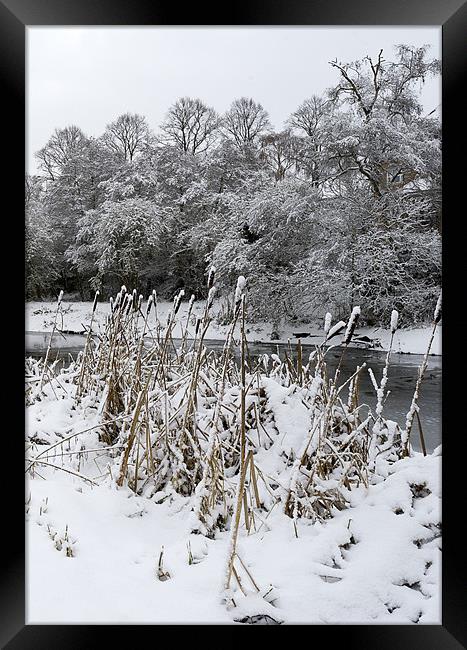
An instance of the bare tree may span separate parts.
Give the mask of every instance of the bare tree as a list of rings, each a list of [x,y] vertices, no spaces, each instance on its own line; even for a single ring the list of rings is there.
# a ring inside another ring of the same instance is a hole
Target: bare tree
[[[312,95],[309,99],[306,99],[290,117],[288,122],[291,127],[303,131],[309,138],[316,139],[318,134],[320,125],[323,119],[330,110],[330,102],[316,95]]]
[[[135,156],[144,149],[150,138],[150,130],[145,118],[138,114],[125,113],[107,126],[101,141],[112,151],[122,156],[126,162],[132,162]]]
[[[266,163],[273,173],[276,180],[279,181],[283,180],[287,172],[292,168],[297,166],[301,145],[300,139],[295,136],[288,130],[282,132],[270,134],[262,137],[261,142],[261,157]]]
[[[46,145],[35,154],[39,162],[40,169],[48,174],[52,181],[56,179],[61,173],[71,159],[78,151],[86,146],[87,142],[87,138],[79,127],[73,125],[62,129],[56,129]]]
[[[232,137],[236,144],[240,146],[251,143],[270,130],[271,126],[267,112],[260,103],[256,103],[253,99],[243,97],[233,101],[230,108],[223,117],[223,129],[228,135]]]
[[[167,141],[180,148],[183,152],[195,154],[205,152],[214,141],[220,122],[219,118],[214,109],[205,105],[201,100],[184,97],[178,100],[169,110],[161,129]]]

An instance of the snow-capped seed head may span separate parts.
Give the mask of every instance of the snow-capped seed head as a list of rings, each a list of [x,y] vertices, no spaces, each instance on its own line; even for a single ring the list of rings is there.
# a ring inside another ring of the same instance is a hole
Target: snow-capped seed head
[[[62,301],[63,295],[63,290],[61,290],[58,297],[57,306],[61,306],[60,305]]]
[[[146,314],[147,316],[150,312],[153,302],[153,296],[152,293],[149,297],[147,304],[146,310]]]
[[[435,308],[434,315],[434,322],[437,323],[441,320],[442,314],[442,294],[441,291]]]
[[[144,295],[140,294],[138,300],[138,309],[141,309],[141,307],[143,300],[143,296]]]
[[[127,291],[126,286],[124,285],[121,286],[121,291],[122,297],[124,296]]]
[[[185,293],[183,289],[181,289],[179,293],[176,296],[174,300],[174,316],[176,315],[180,307],[182,299]]]
[[[327,334],[326,340],[330,339],[339,333],[346,325],[345,321],[340,321],[334,325],[329,331],[328,336]]]
[[[96,309],[97,305],[98,298],[100,293],[99,290],[96,290],[94,299],[92,313],[94,313]]]
[[[114,304],[113,297],[110,297],[110,309],[112,313],[113,313],[115,306],[114,308]]]
[[[325,316],[324,327],[324,331],[325,335],[327,335],[330,329],[331,325],[332,317],[331,313],[327,312]]]
[[[344,344],[348,344],[350,341],[355,330],[361,311],[359,306],[355,306],[352,311],[350,318],[348,322],[347,327],[344,338]]]
[[[391,315],[391,325],[390,323],[391,334],[393,334],[396,332],[398,324],[398,319],[399,315],[397,310],[392,310]]]
[[[192,307],[195,300],[195,296],[196,295],[192,294],[189,301],[189,309],[190,311]]]
[[[128,294],[126,295],[125,308],[126,306],[125,314],[128,314],[130,311],[133,305],[133,296],[132,294]]]
[[[244,276],[239,276],[237,282],[235,293],[235,304],[239,303],[243,292],[246,285],[246,280]]]
[[[214,299],[214,298],[216,291],[216,287],[214,286],[212,286],[209,291],[207,299],[207,309],[210,309],[212,306]]]
[[[157,296],[156,291],[157,290],[153,289],[152,293],[154,305],[156,306],[157,304]]]
[[[209,271],[208,278],[207,286],[209,290],[212,286],[213,286],[215,277],[216,268],[215,266],[211,266]]]

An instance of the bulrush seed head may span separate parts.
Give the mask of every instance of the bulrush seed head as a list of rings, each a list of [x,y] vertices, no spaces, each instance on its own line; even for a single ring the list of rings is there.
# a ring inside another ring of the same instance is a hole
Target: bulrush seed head
[[[212,266],[211,266],[209,271],[208,278],[207,288],[209,289],[213,286],[215,277],[216,267]]]
[[[212,306],[214,299],[214,297],[216,292],[216,288],[214,285],[209,291],[207,301],[207,309],[209,310]]]
[[[185,293],[183,289],[176,295],[176,296],[174,300],[174,316],[176,315],[180,307],[182,299]]]
[[[345,321],[340,321],[334,325],[329,331],[328,336],[327,334],[326,340],[328,340],[332,338],[340,332],[346,325]]]
[[[440,293],[436,306],[434,314],[434,323],[438,324],[441,319],[442,315],[442,293]]]
[[[360,314],[360,306],[355,306],[352,311],[347,327],[344,339],[344,344],[348,344],[350,342],[356,327]]]
[[[126,296],[125,307],[125,315],[128,315],[129,311],[130,312],[133,302],[133,298],[131,294],[127,294]]]
[[[237,282],[235,293],[235,303],[236,305],[240,302],[242,294],[246,285],[246,280],[244,276],[239,276]]]
[[[96,290],[94,299],[92,312],[94,315],[97,305],[97,303],[99,295],[99,290]]]
[[[148,299],[146,310],[146,314],[147,316],[150,312],[153,302],[153,295],[151,294]]]

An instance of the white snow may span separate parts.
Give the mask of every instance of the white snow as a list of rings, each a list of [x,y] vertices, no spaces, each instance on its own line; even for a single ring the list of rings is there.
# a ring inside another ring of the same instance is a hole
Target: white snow
[[[273,604],[256,594],[235,596],[237,607],[229,611],[221,601],[222,578],[229,539],[228,532],[218,533],[215,540],[188,533],[189,510],[180,498],[159,503],[134,495],[128,488],[92,487],[61,472],[27,481],[28,514],[27,520],[27,624],[96,623],[230,623],[247,615],[267,614],[284,623],[441,623],[440,594],[441,550],[429,527],[440,515],[440,456],[416,456],[398,462],[385,482],[353,494],[353,505],[323,524],[298,520],[298,539],[288,518],[277,507],[256,532],[240,535],[238,551],[262,593],[272,589]],[[431,493],[415,500],[409,485],[426,483]],[[73,557],[66,557],[66,541],[58,551],[51,536],[64,540],[66,526]],[[156,577],[159,555],[164,546],[163,568],[171,577],[163,582]],[[189,564],[189,547],[195,562]]]

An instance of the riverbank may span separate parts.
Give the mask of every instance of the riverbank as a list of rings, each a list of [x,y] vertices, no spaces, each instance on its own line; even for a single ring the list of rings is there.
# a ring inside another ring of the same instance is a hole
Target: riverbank
[[[396,332],[393,343],[393,352],[403,354],[425,354],[431,334],[432,327],[428,325],[424,327],[401,329]],[[26,331],[45,332],[52,331],[55,317],[56,303],[52,302],[26,302],[25,323]],[[58,324],[60,329],[69,332],[84,332],[91,322],[92,302],[69,302],[63,301],[63,323],[60,318]],[[304,323],[283,324],[276,333],[279,337],[273,341],[286,343],[289,339],[293,342],[299,338],[303,344],[319,343],[322,339],[322,324],[312,325]],[[362,327],[357,329],[356,336],[370,338],[370,346],[380,350],[387,350],[391,336],[389,329],[374,327]],[[246,333],[249,342],[271,342],[273,330],[270,323],[247,324]],[[211,322],[205,337],[214,340],[224,340],[229,326]],[[94,329],[101,327],[110,311],[109,302],[99,303],[94,318]],[[181,336],[182,332],[180,328],[185,326],[189,303],[185,301],[180,308],[180,322],[174,330],[174,337]],[[173,303],[165,301],[157,304],[157,316],[164,325]],[[438,326],[431,350],[432,355],[441,355],[442,326]],[[204,301],[194,302],[192,314],[201,317],[205,305]],[[193,316],[187,328],[194,331],[195,321]],[[334,342],[339,343],[342,337],[336,335]],[[150,325],[154,325],[154,315],[152,315]],[[367,341],[356,345],[367,345]]]

